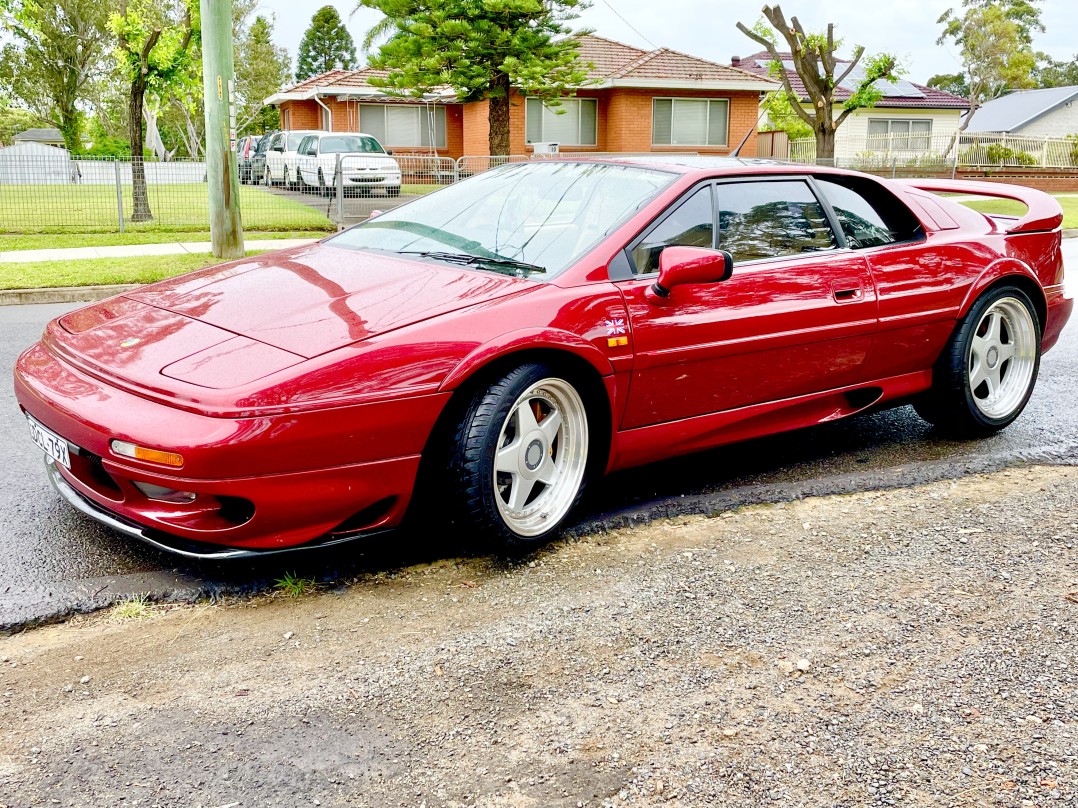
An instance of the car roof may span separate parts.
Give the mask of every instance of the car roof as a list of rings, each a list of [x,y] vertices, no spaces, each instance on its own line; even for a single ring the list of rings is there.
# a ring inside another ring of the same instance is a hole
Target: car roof
[[[338,136],[372,137],[374,136],[362,132],[326,131],[319,131],[310,133],[319,136],[317,137]]]
[[[696,155],[641,154],[620,156],[614,155],[592,158],[584,157],[548,158],[546,159],[624,164],[675,172],[681,174],[722,175],[767,174],[826,174],[841,175],[858,174],[850,171],[828,167],[787,162],[773,159]]]

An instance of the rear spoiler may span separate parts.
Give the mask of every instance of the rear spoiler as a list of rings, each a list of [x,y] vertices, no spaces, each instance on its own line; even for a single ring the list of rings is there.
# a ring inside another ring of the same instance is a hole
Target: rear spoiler
[[[896,180],[900,183],[931,193],[946,193],[993,197],[1018,201],[1027,207],[1027,212],[1004,230],[1009,233],[1053,231],[1061,227],[1063,218],[1062,210],[1057,200],[1048,194],[1028,187],[1002,183],[926,178]]]

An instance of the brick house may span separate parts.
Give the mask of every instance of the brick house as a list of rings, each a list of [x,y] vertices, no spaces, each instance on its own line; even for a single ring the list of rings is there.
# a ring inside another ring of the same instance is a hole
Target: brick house
[[[592,64],[589,83],[561,102],[560,114],[537,99],[513,94],[510,112],[510,153],[520,155],[530,153],[534,142],[558,142],[562,151],[608,153],[661,152],[665,151],[728,154],[748,135],[741,155],[754,156],[760,93],[779,88],[775,81],[734,67],[722,65],[665,48],[647,51],[592,34],[580,38],[580,60]],[[435,154],[451,157],[488,154],[488,101],[461,103],[451,91],[434,92],[419,99],[393,98],[367,82],[380,72],[367,68],[354,71],[333,71],[305,80],[266,99],[265,103],[279,106],[282,128],[358,131],[373,135],[397,153]]]

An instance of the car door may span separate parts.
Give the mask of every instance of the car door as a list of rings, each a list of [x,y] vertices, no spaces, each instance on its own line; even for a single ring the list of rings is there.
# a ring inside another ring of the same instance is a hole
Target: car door
[[[296,155],[297,170],[305,184],[315,184],[317,180],[317,155],[319,138],[315,136],[306,136],[298,145]]]
[[[283,153],[285,146],[286,133],[282,132],[275,135],[273,140],[267,149],[266,154],[266,160],[267,170],[272,181],[278,181],[283,177],[284,169],[284,158]]]
[[[619,283],[627,305],[635,354],[633,374],[622,428],[631,428],[692,417],[851,385],[860,381],[877,325],[876,294],[866,259],[846,248],[806,177],[771,177],[708,182],[685,195],[628,246],[623,257],[634,277]],[[734,257],[733,275],[724,281],[675,287],[667,298],[657,301],[645,291],[654,283],[662,248],[676,244],[726,249]]]
[[[866,374],[873,379],[926,371],[932,367],[950,336],[967,293],[985,265],[985,254],[975,245],[954,240],[959,227],[939,206],[932,213],[940,219],[929,223],[936,232],[928,233],[909,207],[875,180],[851,175],[820,176],[816,182],[819,191],[831,205],[848,244],[864,256],[874,277],[878,292],[880,325],[873,351],[866,364]]]

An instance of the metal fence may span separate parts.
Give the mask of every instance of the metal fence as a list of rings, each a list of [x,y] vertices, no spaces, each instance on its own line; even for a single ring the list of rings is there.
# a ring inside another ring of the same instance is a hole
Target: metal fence
[[[208,200],[205,163],[181,160],[165,162],[73,157],[62,149],[51,149],[55,154],[11,154],[12,149],[0,149],[0,233],[99,232],[202,230],[208,228]],[[322,212],[270,189],[241,186],[239,200],[244,226],[253,230],[267,231],[332,229],[332,223]],[[140,172],[145,177],[144,190],[132,180]]]
[[[186,160],[163,161],[74,157],[61,148],[41,147],[32,152],[16,147],[0,148],[0,233],[172,231],[204,230],[208,228],[208,194],[205,163]],[[287,186],[249,183],[239,186],[239,201],[243,226],[247,232],[333,230],[367,218],[375,210],[385,210],[473,175],[501,165],[551,157],[626,157],[630,154],[566,153],[559,155],[464,156],[458,159],[418,155],[393,155],[401,173],[401,186],[387,184],[384,168],[368,158],[344,156],[323,177],[324,186],[300,182]],[[145,195],[133,179],[140,171],[145,177]],[[251,173],[241,171],[241,177],[251,179]]]
[[[864,170],[889,170],[905,173],[915,170],[932,170],[970,168],[1021,168],[1025,169],[1040,168],[1065,169],[1078,167],[1078,139],[1022,136],[1002,133],[979,133],[923,134],[912,132],[867,137],[842,141],[836,148],[833,165]],[[789,157],[793,162],[816,163],[816,146],[813,138],[790,141]]]

